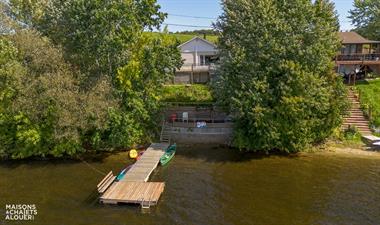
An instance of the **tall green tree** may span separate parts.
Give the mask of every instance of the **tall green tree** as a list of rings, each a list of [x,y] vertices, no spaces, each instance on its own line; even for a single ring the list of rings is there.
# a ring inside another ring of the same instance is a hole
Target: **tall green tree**
[[[356,27],[355,30],[360,34],[365,37],[375,40],[380,40],[380,1],[376,0],[354,0],[354,9],[349,11],[350,15],[349,17],[352,21],[352,24]]]
[[[181,62],[180,56],[177,47],[179,43],[166,35],[151,36],[145,32],[154,28],[159,28],[166,15],[159,11],[160,7],[155,0],[128,0],[124,1],[76,0],[71,1],[63,0],[52,0],[52,4],[47,8],[46,13],[37,26],[39,30],[52,39],[54,43],[61,45],[65,48],[66,58],[73,64],[78,66],[82,72],[87,74],[86,84],[90,84],[92,80],[102,76],[112,77],[115,92],[119,97],[122,109],[111,113],[110,129],[106,132],[100,132],[95,135],[100,142],[108,142],[114,147],[130,146],[142,141],[147,141],[155,135],[156,129],[155,123],[159,117],[157,117],[160,106],[158,97],[163,84],[173,75],[174,68],[179,67]]]
[[[98,0],[51,0],[52,3],[48,5],[43,16],[37,23],[37,29],[47,36],[52,39],[54,43],[64,47],[67,58],[72,63],[78,66],[82,71],[92,75],[115,75],[118,67],[125,65],[131,55],[130,51],[146,29],[158,28],[165,18],[165,14],[159,11],[160,7],[155,0],[125,0],[121,1],[113,0],[108,1]]]
[[[158,35],[146,32],[155,28],[159,28],[165,17],[155,0],[112,0],[108,1],[92,0],[11,0],[11,4],[7,6],[8,18],[16,25],[5,39],[10,41],[16,50],[17,58],[6,63],[15,62],[20,67],[19,73],[20,83],[10,72],[4,71],[4,77],[12,77],[0,86],[11,87],[6,89],[10,100],[2,101],[5,118],[1,123],[1,127],[10,127],[19,128],[18,121],[26,121],[25,128],[28,138],[23,138],[32,144],[23,145],[17,137],[17,129],[11,129],[12,133],[0,131],[0,139],[9,140],[10,145],[5,145],[5,151],[10,156],[16,158],[51,155],[55,156],[70,155],[89,149],[112,149],[131,146],[152,139],[157,133],[157,122],[161,119],[159,115],[160,107],[159,97],[163,84],[172,78],[174,69],[181,65],[181,59],[178,49],[178,41],[166,33]]]
[[[113,98],[110,82],[100,81],[89,90],[80,90],[79,80],[80,74],[75,72],[64,60],[61,51],[53,46],[47,38],[43,38],[37,32],[25,30],[0,38],[0,139],[2,143],[0,150],[1,157],[24,158],[34,156],[42,157],[53,156],[58,157],[76,154],[83,151],[84,134],[88,133],[92,130],[107,130],[108,112],[111,108],[117,108],[117,104]]]
[[[318,0],[314,2],[309,0],[291,0],[287,1],[267,0],[225,0],[223,4],[223,13],[217,22],[216,27],[220,33],[219,46],[221,53],[221,65],[219,71],[219,78],[214,85],[217,98],[235,117],[234,145],[241,149],[268,151],[274,149],[290,152],[294,152],[302,150],[310,144],[321,141],[332,133],[333,129],[340,125],[342,112],[345,108],[345,92],[342,82],[333,72],[333,64],[332,60],[339,47],[339,40],[337,36],[338,26],[337,16],[334,10],[334,5],[327,0]]]
[[[166,34],[154,35],[150,33],[144,33],[141,39],[135,45],[131,53],[131,57],[126,65],[119,68],[116,77],[116,84],[118,89],[122,94],[123,108],[128,114],[123,114],[129,117],[129,121],[134,121],[140,129],[134,129],[144,131],[140,134],[146,137],[152,137],[157,132],[162,118],[159,116],[161,108],[160,97],[163,90],[163,85],[172,79],[173,73],[173,69],[181,66],[181,57],[177,47],[179,44],[173,36]],[[131,126],[124,123],[122,127],[115,126],[119,130]],[[120,137],[125,137],[125,134]]]

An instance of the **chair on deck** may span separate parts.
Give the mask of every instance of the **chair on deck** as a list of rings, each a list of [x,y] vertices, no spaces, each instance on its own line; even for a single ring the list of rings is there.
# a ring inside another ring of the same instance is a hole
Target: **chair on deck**
[[[184,121],[188,122],[188,118],[189,120],[188,116],[188,112],[183,112],[182,115],[182,122],[186,122]]]

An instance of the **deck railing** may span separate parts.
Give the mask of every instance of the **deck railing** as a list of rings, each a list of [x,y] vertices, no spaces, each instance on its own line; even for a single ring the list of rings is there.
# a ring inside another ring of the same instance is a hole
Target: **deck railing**
[[[182,121],[184,120],[180,119],[177,119],[170,121],[167,122],[167,125],[173,127],[193,128],[231,128],[233,127],[233,123],[231,120],[227,119],[222,119],[214,120],[210,118],[189,118],[189,120]]]
[[[203,72],[207,72],[214,71],[216,68],[216,64],[212,63],[198,64],[186,63],[184,64],[183,64],[179,71],[188,72],[192,72],[196,71]]]
[[[163,102],[164,106],[168,107],[172,107],[187,106],[204,107],[211,107],[215,105],[217,103],[213,102]]]
[[[367,54],[363,54],[357,53],[355,54],[341,54],[337,56],[336,57],[336,61],[380,61],[380,53]]]
[[[204,116],[196,116],[192,117],[190,117],[185,119],[183,118],[168,119],[170,120],[167,122],[175,123],[173,122],[180,123],[192,123],[196,124],[198,122],[216,123],[229,123],[231,122],[231,118],[216,118]]]

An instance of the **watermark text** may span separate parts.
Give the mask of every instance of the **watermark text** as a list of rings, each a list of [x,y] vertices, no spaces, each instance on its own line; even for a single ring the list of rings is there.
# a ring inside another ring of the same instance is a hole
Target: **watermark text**
[[[35,204],[6,204],[5,207],[5,220],[15,220],[13,221],[20,220],[25,221],[30,220],[34,220],[36,215],[37,215],[37,208]]]

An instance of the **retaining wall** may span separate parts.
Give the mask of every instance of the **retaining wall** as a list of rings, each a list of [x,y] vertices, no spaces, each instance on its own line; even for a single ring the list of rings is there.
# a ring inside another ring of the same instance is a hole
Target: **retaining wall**
[[[228,115],[220,109],[215,107],[205,107],[183,106],[179,106],[177,107],[168,107],[165,111],[164,115],[167,122],[165,126],[170,129],[169,133],[172,141],[177,143],[192,144],[230,144],[233,130],[233,123],[229,121]],[[201,128],[197,128],[197,122],[205,122],[206,126]],[[182,117],[183,112],[188,112],[188,120],[184,121]],[[170,118],[174,113],[176,116],[176,121],[171,121]]]
[[[232,125],[229,124],[227,127],[210,127],[202,128],[186,127],[182,127],[174,126],[170,128],[170,132],[171,140],[176,143],[197,144],[226,144],[228,145],[231,141],[232,134],[233,130]],[[217,124],[220,126],[222,124]]]

